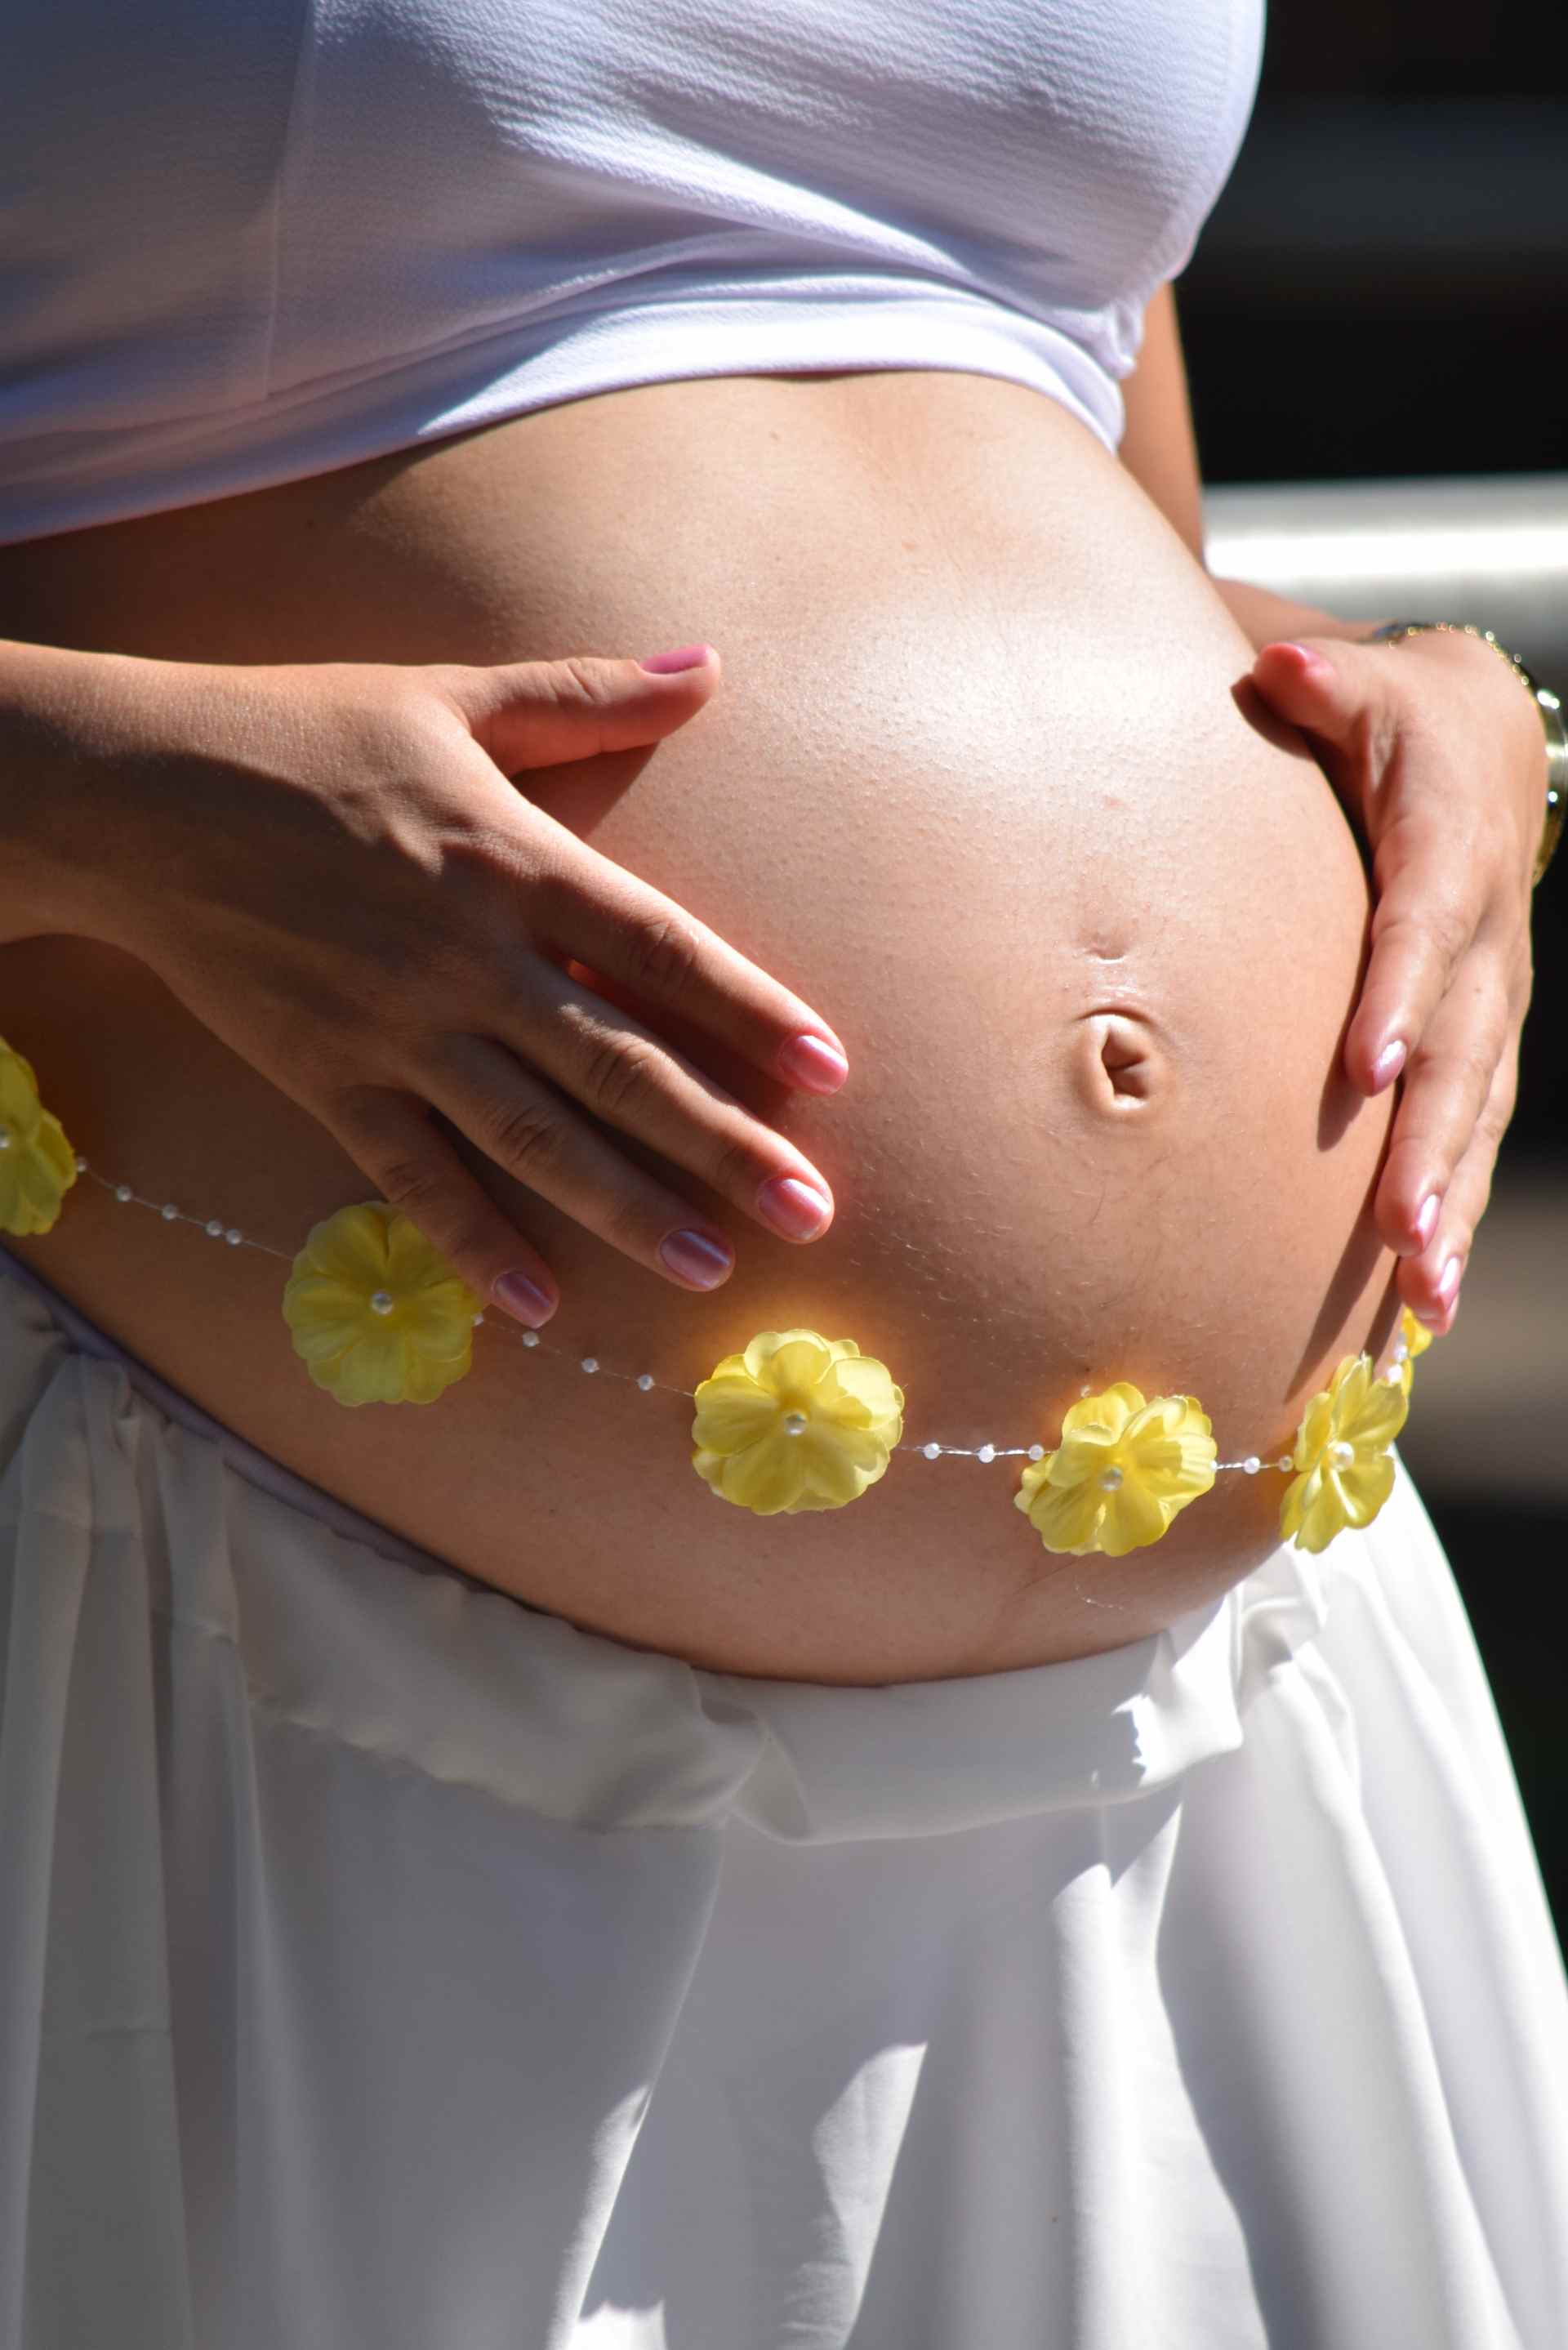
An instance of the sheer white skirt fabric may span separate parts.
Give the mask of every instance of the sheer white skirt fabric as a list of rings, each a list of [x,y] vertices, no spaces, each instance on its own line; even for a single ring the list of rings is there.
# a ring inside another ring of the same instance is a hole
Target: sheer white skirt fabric
[[[0,2342],[7,2349],[338,2350],[1558,2350],[1568,2338],[1568,1990],[1510,1762],[1452,1575],[1406,1473],[1375,1529],[1312,1562],[1282,1549],[1218,1606],[1100,1658],[1003,1675],[865,1690],[720,1676],[590,1635],[472,1585],[361,1520],[324,1521],[251,1481],[208,1435],[170,1418],[124,1363],[84,1353],[40,1293],[0,1278]]]

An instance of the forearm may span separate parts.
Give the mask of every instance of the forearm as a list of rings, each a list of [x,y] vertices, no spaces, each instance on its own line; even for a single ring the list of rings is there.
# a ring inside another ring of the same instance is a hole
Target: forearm
[[[1212,582],[1256,651],[1267,643],[1309,637],[1332,638],[1353,641],[1365,639],[1382,623],[1376,619],[1342,619],[1318,608],[1289,599],[1251,583],[1216,577]]]
[[[127,743],[128,715],[146,702],[150,671],[173,672],[174,665],[0,639],[0,944],[56,931],[92,934],[99,889],[122,858],[121,825],[130,792],[117,770]],[[130,734],[146,733],[143,723],[130,724]]]

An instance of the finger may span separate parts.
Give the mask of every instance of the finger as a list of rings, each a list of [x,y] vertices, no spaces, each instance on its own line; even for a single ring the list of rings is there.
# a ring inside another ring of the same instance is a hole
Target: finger
[[[520,1083],[537,1070],[535,1089],[547,1092],[554,1123],[566,1122],[587,1134],[576,1105],[698,1178],[710,1189],[783,1238],[806,1241],[826,1231],[834,1212],[831,1186],[808,1158],[636,1019],[545,965],[538,983],[549,994],[549,1014],[537,1036],[479,1038],[454,1033],[439,1037],[421,1067],[421,1079],[443,1109],[434,1087],[447,1084],[454,1068],[471,1074],[476,1066],[470,1045],[483,1043],[492,1057],[483,1065],[504,1107],[518,1098]],[[628,1163],[612,1136],[598,1140],[595,1168],[618,1171]],[[508,1170],[555,1200],[558,1196],[513,1159],[493,1154]],[[525,1156],[551,1156],[548,1141],[533,1139],[534,1115],[524,1118]],[[556,1202],[586,1222],[570,1193]]]
[[[1364,1093],[1375,1095],[1399,1076],[1454,983],[1461,963],[1474,946],[1480,910],[1466,842],[1444,836],[1428,816],[1409,813],[1395,816],[1378,847],[1376,863],[1377,896],[1371,924],[1371,951],[1355,1012],[1346,1034],[1344,1059],[1347,1076]]]
[[[560,953],[607,975],[657,1012],[671,1014],[722,1042],[744,1061],[784,1083],[820,1094],[835,1093],[848,1076],[847,1054],[831,1028],[805,1003],[676,903],[565,833],[554,873],[534,912],[535,935]]]
[[[711,1289],[732,1270],[733,1252],[725,1234],[679,1195],[637,1166],[577,1113],[571,1102],[525,1068],[504,1045],[485,1037],[454,1035],[444,1039],[425,1076],[432,1103],[495,1163],[620,1253],[682,1286]],[[815,1200],[817,1211],[808,1221],[796,1211],[794,1230],[772,1220],[759,1198],[782,1174],[777,1159],[759,1159],[744,1130],[751,1121],[732,1104],[727,1138],[715,1135],[704,1155],[711,1186],[788,1239],[805,1240],[826,1229],[833,1210],[826,1191],[809,1191],[796,1170],[808,1162],[784,1162],[785,1203]],[[643,1071],[643,1049],[634,1043],[628,1054],[611,1047],[614,1060],[635,1072],[628,1084],[640,1099],[660,1081]]]
[[[1513,1047],[1501,1059],[1469,1146],[1459,1161],[1443,1201],[1438,1223],[1430,1244],[1417,1255],[1403,1261],[1396,1271],[1400,1297],[1427,1326],[1441,1336],[1451,1325],[1458,1305],[1459,1286],[1480,1222],[1487,1209],[1501,1142],[1512,1114],[1517,1091],[1518,1045],[1516,1032]]]
[[[405,1214],[481,1299],[493,1301],[530,1326],[541,1326],[559,1305],[559,1292],[547,1265],[485,1192],[440,1131],[427,1105],[393,1088],[364,1087],[342,1097],[324,1122],[388,1203]]]
[[[552,661],[527,661],[489,666],[433,665],[426,674],[461,716],[476,740],[505,775],[639,747],[661,740],[693,717],[718,688],[721,663],[713,649],[703,645],[701,663],[677,672],[651,672],[635,660],[577,656]]]
[[[1476,951],[1465,959],[1439,1007],[1427,1024],[1409,1061],[1376,1202],[1377,1226],[1386,1245],[1405,1256],[1429,1247],[1440,1218],[1442,1199],[1469,1146],[1510,1042],[1512,1021],[1508,990],[1490,956]]]

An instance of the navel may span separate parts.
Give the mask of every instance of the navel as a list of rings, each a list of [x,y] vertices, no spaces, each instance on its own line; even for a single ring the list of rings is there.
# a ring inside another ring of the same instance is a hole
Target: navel
[[[1076,1024],[1073,1054],[1073,1076],[1077,1095],[1089,1110],[1115,1116],[1137,1115],[1160,1097],[1168,1083],[1168,1065],[1155,1025],[1147,1016],[1123,1008],[1099,1008],[1082,1014]]]

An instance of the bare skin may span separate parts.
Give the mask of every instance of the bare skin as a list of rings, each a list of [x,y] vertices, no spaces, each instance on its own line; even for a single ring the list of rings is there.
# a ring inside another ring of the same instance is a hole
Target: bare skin
[[[723,656],[722,688],[649,757],[613,754],[519,778],[536,806],[685,907],[832,1025],[851,1062],[842,1093],[814,1099],[661,1014],[658,1030],[829,1180],[836,1211],[824,1238],[794,1246],[641,1146],[618,1146],[733,1243],[735,1273],[705,1296],[677,1288],[463,1145],[465,1161],[560,1284],[548,1356],[488,1316],[470,1378],[432,1406],[343,1409],[310,1385],[277,1311],[282,1266],[147,1219],[79,1183],[49,1235],[6,1244],[181,1388],[290,1467],[475,1577],[591,1628],[723,1669],[852,1683],[1005,1669],[1118,1646],[1220,1595],[1272,1546],[1282,1478],[1226,1476],[1155,1547],[1119,1562],[1053,1558],[1011,1503],[1017,1464],[896,1458],[882,1483],[848,1511],[763,1520],[715,1502],[690,1468],[689,1406],[576,1371],[580,1355],[686,1389],[758,1329],[806,1324],[883,1357],[907,1391],[909,1440],[1048,1444],[1085,1382],[1199,1395],[1225,1458],[1279,1451],[1339,1356],[1385,1343],[1397,1303],[1371,1206],[1393,1105],[1349,1084],[1341,1054],[1365,962],[1370,894],[1360,855],[1324,775],[1244,689],[1254,652],[1192,553],[1124,468],[1053,402],[999,380],[913,372],[643,386],[254,495],[0,550],[0,636],[192,662],[486,664],[709,639]],[[372,1189],[337,1139],[216,1035],[123,945],[52,935],[0,949],[4,1027],[92,1163],[292,1251],[313,1222]]]

